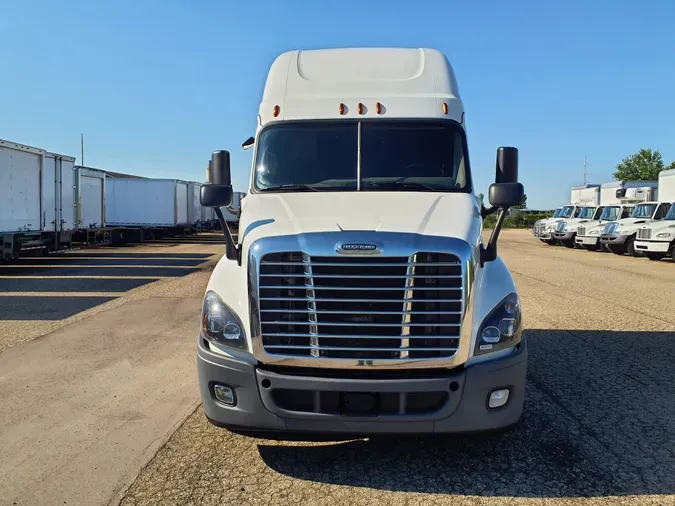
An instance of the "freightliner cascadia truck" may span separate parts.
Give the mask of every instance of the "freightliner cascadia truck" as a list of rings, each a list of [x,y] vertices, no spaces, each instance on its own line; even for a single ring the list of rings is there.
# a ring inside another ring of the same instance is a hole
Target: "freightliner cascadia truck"
[[[431,49],[368,49],[295,50],[279,55],[269,70],[257,119],[257,133],[242,146],[254,149],[249,191],[239,210],[238,242],[224,225],[226,251],[213,272],[205,292],[198,343],[198,377],[205,413],[212,423],[242,433],[446,433],[510,428],[519,421],[523,409],[527,356],[520,303],[511,274],[497,254],[497,241],[507,208],[522,203],[523,187],[517,180],[518,151],[509,147],[497,149],[496,180],[489,190],[489,209],[478,204],[467,150],[466,118],[453,69],[443,54]],[[233,199],[228,151],[212,152],[210,182],[201,188],[201,205],[213,207],[220,220]],[[497,223],[488,240],[483,240],[483,217],[499,212]]]

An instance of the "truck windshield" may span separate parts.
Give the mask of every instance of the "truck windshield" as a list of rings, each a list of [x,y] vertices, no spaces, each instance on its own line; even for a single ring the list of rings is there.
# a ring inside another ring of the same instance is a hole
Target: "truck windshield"
[[[672,204],[665,218],[667,220],[675,220],[675,203],[673,204]]]
[[[410,191],[471,192],[471,186],[463,129],[457,124],[449,122],[419,121],[364,121],[360,123],[354,121],[336,122],[312,122],[287,123],[269,126],[260,135],[257,144],[254,174],[254,187],[261,192],[302,191],[356,191],[359,185],[362,191]],[[358,165],[359,153],[361,173],[359,182]]]
[[[578,217],[581,219],[588,219],[592,218],[595,212],[596,208],[597,207],[583,207],[580,212]]]
[[[638,204],[635,208],[631,216],[633,218],[651,218],[655,211],[658,204]]]
[[[600,217],[600,220],[604,220],[613,221],[618,219],[620,210],[620,206],[609,206],[605,208]]]
[[[557,208],[554,213],[552,217],[555,218],[560,217],[560,216],[562,212],[562,208]]]
[[[558,217],[566,218],[570,218],[572,215],[574,211],[574,206],[565,206],[562,210],[560,216]]]

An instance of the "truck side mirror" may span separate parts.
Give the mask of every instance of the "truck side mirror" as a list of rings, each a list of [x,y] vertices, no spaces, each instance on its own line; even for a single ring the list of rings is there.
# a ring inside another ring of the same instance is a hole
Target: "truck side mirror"
[[[489,189],[489,200],[491,205],[500,208],[506,208],[516,206],[522,203],[524,196],[524,188],[522,184],[517,182],[505,183],[506,182],[492,184]]]
[[[233,191],[231,186],[210,184],[204,184],[200,190],[200,202],[203,207],[226,207],[231,205],[233,198]]]
[[[500,147],[497,151],[495,183],[489,187],[489,200],[492,208],[481,212],[483,217],[499,210],[499,215],[487,245],[481,246],[480,255],[480,265],[482,266],[487,262],[494,261],[497,256],[497,240],[509,207],[520,205],[524,198],[524,186],[518,182],[518,150],[513,147]]]
[[[497,151],[496,166],[495,183],[514,183],[518,182],[518,152],[517,148],[511,147],[500,147]]]
[[[212,157],[209,166],[209,180],[211,184],[207,184],[203,185],[200,191],[200,201],[202,206],[213,208],[220,224],[226,241],[226,257],[230,260],[236,260],[241,266],[241,259],[240,250],[235,243],[226,221],[220,208],[232,205],[233,193],[231,182],[230,159],[230,155],[228,151],[221,150],[212,152]]]

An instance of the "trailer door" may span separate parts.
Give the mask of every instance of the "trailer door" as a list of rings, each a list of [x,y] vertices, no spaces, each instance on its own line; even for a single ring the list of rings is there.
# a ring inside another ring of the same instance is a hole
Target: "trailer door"
[[[80,179],[80,189],[79,200],[80,210],[80,222],[79,226],[82,228],[98,228],[104,226],[104,205],[103,207],[104,197],[103,178],[99,177],[94,177],[81,174]]]
[[[12,143],[0,141],[0,232],[9,232],[22,230],[39,231],[42,225],[41,214],[40,175],[44,156],[43,151],[32,148],[22,147],[15,149]]]

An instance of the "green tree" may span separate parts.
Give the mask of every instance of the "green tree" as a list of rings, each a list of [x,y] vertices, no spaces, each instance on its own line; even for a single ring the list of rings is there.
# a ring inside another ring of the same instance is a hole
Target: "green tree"
[[[484,195],[483,193],[479,193],[477,196],[479,202],[482,207],[484,203]]]
[[[524,194],[522,202],[518,208],[521,209],[527,209],[527,196],[528,195]]]
[[[673,161],[667,168],[667,170],[674,170],[675,168],[675,161]]]
[[[612,176],[619,181],[634,180],[657,180],[659,172],[665,169],[662,156],[658,150],[646,149],[642,149],[638,152],[625,158],[617,165],[616,170]]]

